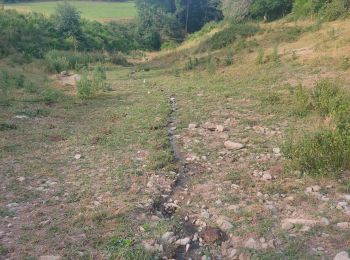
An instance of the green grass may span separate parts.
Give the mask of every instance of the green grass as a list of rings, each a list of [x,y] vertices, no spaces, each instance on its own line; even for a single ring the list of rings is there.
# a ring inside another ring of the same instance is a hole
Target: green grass
[[[132,1],[128,2],[103,2],[81,1],[69,1],[72,5],[76,7],[81,13],[81,17],[91,20],[95,20],[103,22],[114,20],[126,20],[133,19],[136,15],[136,9]],[[20,12],[37,12],[42,13],[46,15],[50,15],[54,13],[57,3],[60,3],[62,1],[51,1],[49,2],[38,2],[26,3],[6,4],[5,8],[11,9],[10,8],[18,10]]]

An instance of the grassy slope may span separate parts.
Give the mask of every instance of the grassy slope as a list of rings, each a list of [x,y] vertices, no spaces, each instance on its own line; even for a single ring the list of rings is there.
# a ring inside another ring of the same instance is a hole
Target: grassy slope
[[[130,19],[134,18],[136,14],[136,10],[133,2],[124,2],[120,3],[116,2],[103,2],[81,1],[69,1],[72,5],[76,7],[81,13],[82,17],[91,20],[105,21],[116,20]],[[51,1],[49,2],[41,2],[25,3],[9,4],[5,5],[5,8],[13,8],[21,12],[37,12],[42,13],[46,15],[50,15],[54,13],[56,6],[59,1]]]
[[[211,54],[218,59],[214,68],[204,65],[190,71],[183,70],[189,56],[195,57],[196,45],[156,55],[148,64],[138,65],[136,74],[131,73],[134,68],[109,67],[108,75],[113,91],[85,102],[69,97],[59,103],[49,104],[19,100],[0,110],[1,121],[16,124],[18,129],[1,132],[0,171],[5,175],[0,194],[1,216],[11,216],[0,220],[0,227],[6,234],[1,238],[2,254],[9,258],[53,254],[75,259],[84,257],[103,258],[110,254],[127,259],[148,259],[142,252],[131,249],[129,239],[138,244],[143,240],[158,239],[166,231],[177,229],[185,214],[192,219],[202,219],[209,225],[216,226],[216,218],[226,216],[234,226],[227,232],[238,238],[237,246],[240,250],[247,238],[274,240],[275,249],[249,251],[259,259],[308,259],[334,256],[337,252],[347,248],[350,235],[349,230],[339,230],[335,223],[347,221],[349,217],[341,210],[334,208],[350,185],[345,174],[338,180],[303,177],[284,169],[285,161],[274,155],[272,149],[281,145],[291,132],[295,135],[319,127],[323,122],[316,116],[299,117],[292,113],[294,106],[289,90],[300,83],[311,89],[317,80],[328,77],[339,80],[345,87],[350,85],[349,73],[339,68],[344,56],[350,55],[349,20],[323,25],[320,30],[306,32],[287,42],[281,32],[293,24],[274,23],[263,25],[265,32],[255,36],[267,55],[271,54],[275,45],[279,44],[280,62],[256,65],[257,49],[244,49],[234,55],[234,65],[224,67],[222,62],[226,54],[225,49]],[[177,141],[185,158],[197,157],[190,163],[194,170],[186,185],[187,189],[180,189],[174,195],[182,207],[171,221],[157,219],[147,210],[150,198],[156,198],[168,184],[173,178],[166,124],[170,110],[168,100],[170,94],[177,98]],[[319,220],[325,216],[332,225],[317,225],[303,233],[301,225],[288,232],[281,229],[282,219],[297,218]],[[188,123],[195,122],[200,125],[207,121],[226,126],[226,133],[208,132],[200,128],[194,131],[187,130]],[[247,144],[244,150],[224,152],[223,142],[227,139]],[[304,192],[305,188],[317,184],[322,187],[321,193],[330,201],[322,201]],[[251,173],[270,170],[277,179],[266,182]],[[34,114],[39,108],[46,113],[23,120],[14,118],[15,114]],[[39,75],[40,69],[24,67],[24,74]],[[207,247],[214,257],[223,253],[215,247]],[[208,208],[210,219],[202,218],[203,205]],[[14,202],[20,203],[11,213],[7,205]],[[81,160],[74,159],[75,154],[82,154]],[[233,183],[239,185],[238,191],[232,188]],[[230,206],[237,206],[239,210],[229,210]],[[38,76],[37,83],[44,82]],[[148,183],[155,178],[154,185]],[[321,246],[324,250],[314,251]],[[142,70],[146,65],[150,70]],[[287,234],[294,233],[296,238]]]

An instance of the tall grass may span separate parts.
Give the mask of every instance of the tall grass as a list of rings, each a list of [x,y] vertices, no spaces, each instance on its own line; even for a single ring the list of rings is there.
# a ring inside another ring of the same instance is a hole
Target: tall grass
[[[293,166],[299,169],[303,172],[315,176],[336,176],[342,171],[350,168],[350,97],[340,86],[327,79],[318,83],[313,91],[307,91],[300,86],[294,93],[296,107],[300,114],[304,116],[309,112],[317,113],[321,118],[326,119],[330,124],[326,125],[314,132],[305,134],[300,140],[291,139],[286,142],[284,146],[284,152],[286,157],[290,159]]]

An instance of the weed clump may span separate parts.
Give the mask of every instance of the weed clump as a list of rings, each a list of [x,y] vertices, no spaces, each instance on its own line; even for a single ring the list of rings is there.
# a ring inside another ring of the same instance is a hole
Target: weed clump
[[[208,44],[210,48],[210,49],[215,50],[223,48],[228,46],[236,41],[239,37],[244,38],[252,36],[257,33],[259,29],[257,26],[249,24],[232,24],[232,25],[225,29],[221,31],[214,34],[212,38],[209,39]]]
[[[256,60],[256,64],[259,65],[264,64],[265,60],[264,61],[265,53],[265,52],[263,48],[259,48],[258,50],[258,54]]]
[[[96,95],[99,91],[108,89],[107,88],[106,79],[107,79],[105,70],[102,66],[98,65],[97,65],[91,75],[85,70],[82,74],[81,78],[77,83],[78,94],[81,99],[87,99],[92,97]]]
[[[299,114],[304,116],[309,112],[313,111],[332,124],[324,127],[314,132],[304,135],[301,139],[296,141],[291,139],[284,144],[284,152],[287,158],[291,160],[293,166],[305,173],[315,176],[337,176],[341,171],[350,168],[350,113],[350,101],[349,97],[338,85],[327,80],[318,83],[313,91],[307,91],[299,85],[294,94],[295,96],[297,110]]]

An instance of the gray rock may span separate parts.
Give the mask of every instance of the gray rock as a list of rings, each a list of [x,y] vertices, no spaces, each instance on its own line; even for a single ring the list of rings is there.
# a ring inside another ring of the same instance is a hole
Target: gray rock
[[[41,256],[40,255],[39,260],[61,260],[62,258],[61,256],[47,255],[43,256]]]
[[[230,150],[239,150],[245,147],[244,146],[244,145],[240,143],[230,141],[226,141],[224,144],[225,147]]]
[[[227,231],[233,228],[233,226],[230,222],[226,217],[220,216],[222,217],[219,217],[216,221],[216,222],[222,230]]]
[[[335,256],[333,260],[350,260],[350,258],[348,252],[344,251],[340,252]]]
[[[161,241],[164,243],[170,243],[168,244],[175,242],[176,238],[174,232],[166,232],[166,234],[165,232],[161,238]]]
[[[245,242],[244,246],[247,248],[252,249],[258,249],[258,243],[255,239],[251,238],[250,238]]]
[[[189,237],[185,237],[187,238],[180,239],[176,241],[177,246],[178,245],[182,245],[185,246],[186,245],[190,242],[190,238]]]
[[[337,223],[337,227],[341,229],[349,229],[350,227],[350,223],[348,222],[339,222],[341,223]]]

